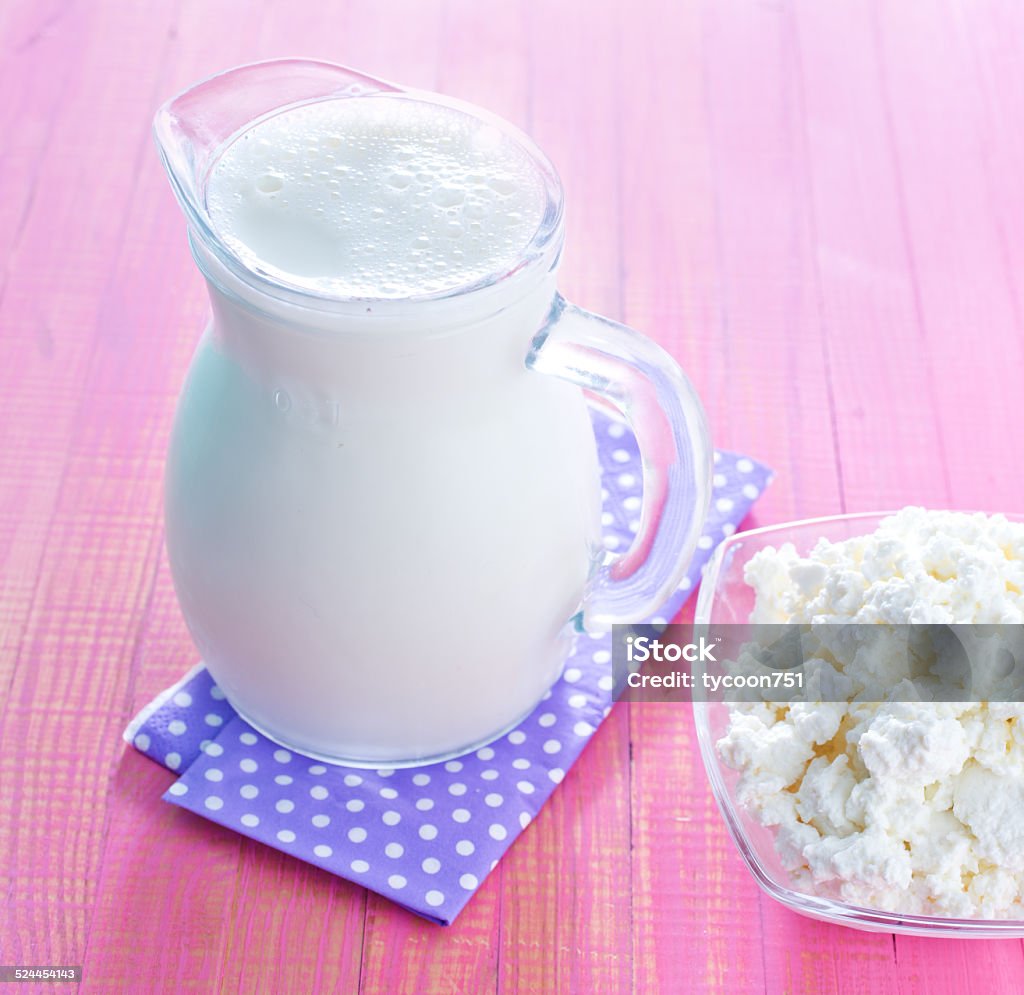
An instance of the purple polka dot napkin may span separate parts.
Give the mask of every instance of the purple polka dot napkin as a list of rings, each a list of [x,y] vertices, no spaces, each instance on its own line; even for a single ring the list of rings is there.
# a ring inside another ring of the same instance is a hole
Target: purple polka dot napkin
[[[367,887],[438,923],[450,924],[513,841],[537,813],[610,710],[612,698],[610,636],[580,636],[560,678],[537,707],[516,729],[472,754],[444,763],[402,770],[368,770],[325,765],[282,748],[255,731],[236,714],[206,670],[200,664],[137,715],[124,734],[137,750],[181,775],[163,798],[213,821]],[[723,452],[715,453],[714,495],[708,519],[686,579],[651,622],[670,619],[688,597],[715,545],[734,530],[771,479],[770,469],[748,458]],[[638,526],[641,497],[641,468],[636,442],[624,424],[594,410],[594,420],[603,475],[605,546],[613,551],[627,548]]]

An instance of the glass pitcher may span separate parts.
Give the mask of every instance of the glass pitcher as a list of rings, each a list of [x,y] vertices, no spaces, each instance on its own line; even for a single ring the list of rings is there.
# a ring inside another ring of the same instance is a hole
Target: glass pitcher
[[[701,402],[677,365],[659,346],[631,329],[576,308],[556,293],[556,274],[563,242],[563,193],[553,166],[527,137],[484,111],[432,94],[402,89],[328,63],[284,59],[237,68],[200,83],[168,102],[156,115],[155,137],[176,197],[186,216],[192,254],[208,285],[213,314],[193,357],[176,411],[166,469],[166,537],[174,583],[186,622],[207,667],[239,714],[275,741],[318,759],[357,766],[407,766],[457,756],[496,738],[529,713],[556,679],[576,631],[647,617],[679,585],[700,533],[710,495],[711,451]],[[513,265],[466,286],[394,300],[311,292],[237,254],[216,231],[207,206],[208,180],[220,153],[260,120],[301,104],[330,99],[408,101],[457,109],[498,128],[528,153],[543,179],[546,200],[542,222]],[[599,470],[584,389],[620,410],[638,436],[643,460],[643,505],[636,542],[623,556],[607,557],[601,544]]]

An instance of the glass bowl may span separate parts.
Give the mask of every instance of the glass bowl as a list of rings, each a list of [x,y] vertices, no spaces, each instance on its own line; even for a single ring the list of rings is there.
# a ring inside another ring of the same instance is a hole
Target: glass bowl
[[[739,804],[736,791],[739,774],[723,764],[714,745],[726,734],[730,709],[727,703],[694,700],[693,707],[699,746],[712,791],[734,843],[757,883],[768,895],[794,911],[808,917],[863,930],[951,938],[1007,938],[1024,936],[1024,920],[964,919],[908,915],[855,906],[836,899],[815,895],[793,885],[775,850],[773,829],[762,825]],[[890,512],[846,515],[801,521],[734,534],[719,545],[703,576],[695,616],[695,625],[746,623],[754,604],[753,592],[743,579],[744,566],[758,550],[791,542],[799,554],[807,554],[822,536],[834,542],[872,532]]]

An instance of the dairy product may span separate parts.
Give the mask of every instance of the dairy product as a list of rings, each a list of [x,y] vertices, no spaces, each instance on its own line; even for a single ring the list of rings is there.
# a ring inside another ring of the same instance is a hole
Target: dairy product
[[[363,97],[330,99],[289,109],[256,123],[225,149],[216,162],[207,185],[207,208],[219,235],[245,263],[302,288],[323,294],[375,298],[406,298],[465,286],[513,266],[539,227],[547,202],[544,179],[531,155],[504,132],[481,119],[447,107],[404,96],[378,94]]]
[[[178,407],[168,456],[165,494],[169,562],[183,613],[208,669],[240,715],[283,744],[329,760],[394,765],[446,756],[491,739],[532,709],[560,672],[589,578],[602,558],[600,480],[592,426],[581,390],[525,365],[532,340],[550,312],[557,282],[554,265],[539,267],[527,279],[506,281],[499,295],[461,293],[442,303],[324,307],[314,294],[402,297],[465,283],[518,262],[547,197],[529,152],[485,123],[426,101],[376,95],[325,101],[265,118],[223,151],[207,184],[207,205],[216,232],[250,268],[272,272],[301,292],[277,296],[221,265],[197,237],[192,240],[208,281],[214,321],[198,345]]]
[[[751,621],[810,623],[821,667],[839,662],[851,703],[733,704],[727,734],[717,745],[724,762],[739,771],[738,798],[764,825],[776,827],[775,846],[797,889],[841,899],[852,904],[908,914],[972,918],[1024,918],[1024,706],[1016,703],[918,701],[907,682],[894,682],[903,653],[887,653],[885,641],[872,640],[871,653],[859,652],[865,630],[818,623],[1024,623],[1024,525],[993,517],[908,508],[883,521],[875,533],[834,544],[824,540],[805,558],[790,545],[762,550],[747,563],[745,578],[757,594]],[[884,688],[890,700],[852,700],[878,697]]]

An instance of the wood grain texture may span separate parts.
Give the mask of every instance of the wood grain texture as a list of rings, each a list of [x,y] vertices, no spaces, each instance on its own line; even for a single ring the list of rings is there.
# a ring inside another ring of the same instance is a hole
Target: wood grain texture
[[[171,776],[122,746],[118,733],[129,716],[191,664],[194,655],[175,602],[162,549],[161,470],[174,400],[205,314],[205,294],[148,134],[154,107],[186,84],[232,64],[291,53],[325,58],[482,104],[532,133],[563,174],[570,204],[562,289],[579,303],[642,328],[677,356],[705,397],[717,445],[745,450],[778,468],[778,480],[757,507],[756,522],[918,503],[1022,512],[1018,400],[1024,360],[1024,8],[1011,0],[747,0],[615,3],[443,0],[151,1],[0,0],[0,794],[0,963],[84,963],[86,992],[613,992],[1000,993],[1024,989],[1024,946],[1018,941],[950,943],[858,933],[800,919],[761,895],[732,848],[708,792],[686,709],[649,704],[615,711],[558,791],[449,930],[429,925],[373,895],[160,802]]]

